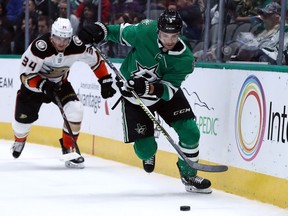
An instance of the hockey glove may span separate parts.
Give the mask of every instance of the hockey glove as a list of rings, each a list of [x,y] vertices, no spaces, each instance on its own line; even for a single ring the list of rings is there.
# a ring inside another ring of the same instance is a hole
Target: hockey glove
[[[126,87],[130,88],[130,89],[135,91],[139,96],[148,95],[150,89],[150,85],[148,81],[144,78],[142,77],[138,77],[140,78],[134,78],[127,81],[127,85],[129,85]]]
[[[44,79],[40,82],[39,87],[39,89],[46,95],[50,98],[53,99],[54,99],[56,93],[57,94],[61,89],[61,88],[60,84],[55,83],[48,80],[49,79]]]
[[[100,82],[101,88],[101,96],[105,99],[113,96],[116,92],[116,90],[112,87],[113,81],[112,76],[111,78],[111,74],[107,75],[98,80],[99,84]]]
[[[116,78],[116,84],[120,91],[121,95],[123,95],[125,97],[132,97],[132,94],[129,88],[127,88],[127,86],[126,81],[125,83],[122,79],[121,81],[117,76]]]
[[[79,32],[78,37],[84,42],[82,43],[89,44],[98,43],[102,41],[106,38],[108,31],[107,27],[103,24],[100,22],[97,22],[93,23],[89,23],[83,26],[83,29]]]

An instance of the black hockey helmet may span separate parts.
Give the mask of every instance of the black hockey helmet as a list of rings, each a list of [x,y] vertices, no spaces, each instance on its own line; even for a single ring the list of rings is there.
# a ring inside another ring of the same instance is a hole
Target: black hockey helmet
[[[167,33],[174,33],[181,32],[182,26],[182,19],[180,15],[177,11],[173,10],[164,10],[160,15],[158,21],[158,30],[160,30]]]

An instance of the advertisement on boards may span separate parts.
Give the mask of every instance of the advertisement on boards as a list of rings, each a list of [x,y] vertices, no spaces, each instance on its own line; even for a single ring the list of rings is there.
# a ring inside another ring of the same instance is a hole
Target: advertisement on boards
[[[195,68],[194,72],[183,82],[182,89],[190,104],[196,116],[196,122],[201,133],[200,142],[200,159],[244,169],[286,179],[288,178],[288,102],[287,98],[288,92],[288,77],[287,73],[227,69]],[[81,130],[83,132],[116,140],[123,141],[121,102],[113,109],[120,96],[119,92],[112,98],[102,99],[100,86],[95,76],[88,66],[80,62],[76,62],[70,70],[69,79],[84,108],[84,117]],[[0,72],[0,93],[1,97],[0,104],[0,121],[10,123],[13,118],[16,93],[20,86],[19,71],[20,59],[0,59],[1,67],[6,69]],[[51,103],[42,105],[39,118],[33,125],[62,128],[63,120],[57,106]],[[159,130],[155,130],[156,139],[160,150],[176,153],[176,152]],[[156,113],[156,117],[177,144],[178,140],[177,135]],[[119,69],[120,64],[113,64]],[[113,71],[109,68],[114,77]]]

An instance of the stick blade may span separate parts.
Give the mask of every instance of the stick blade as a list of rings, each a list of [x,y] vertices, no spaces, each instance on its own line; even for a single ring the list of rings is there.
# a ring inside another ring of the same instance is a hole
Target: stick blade
[[[70,152],[72,153],[69,153],[61,155],[60,160],[62,161],[66,161],[64,162],[79,158],[81,155],[75,152]]]
[[[224,172],[228,170],[228,166],[222,165],[213,165],[203,164],[191,161],[192,160],[187,159],[186,161],[190,167],[200,171],[209,172]]]

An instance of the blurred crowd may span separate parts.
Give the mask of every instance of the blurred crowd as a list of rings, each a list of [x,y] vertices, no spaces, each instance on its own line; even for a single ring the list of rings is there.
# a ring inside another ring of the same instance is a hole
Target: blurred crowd
[[[224,0],[224,25],[219,25],[220,17],[219,1],[215,0],[209,0],[210,7],[207,8],[207,0],[101,0],[103,1],[94,0],[0,0],[0,54],[12,54],[21,55],[25,49],[25,41],[29,43],[39,36],[50,31],[51,24],[58,17],[69,17],[73,26],[74,34],[77,34],[87,22],[94,22],[99,20],[106,24],[137,23],[144,19],[157,19],[164,9],[171,9],[178,10],[183,20],[184,26],[182,34],[183,39],[187,45],[193,52],[197,61],[217,62],[217,43],[219,43],[218,32],[219,27],[223,30],[222,35],[220,39],[223,44],[220,51],[222,62],[233,61],[245,61],[264,62],[270,64],[276,64],[279,47],[279,43],[281,0]],[[129,50],[129,47],[123,47],[110,42],[105,44],[102,48],[109,57],[120,58],[124,58]],[[286,64],[285,56],[287,52],[286,27],[285,29],[285,35],[283,57],[282,64]],[[208,41],[204,39],[205,28],[208,29],[209,37]],[[24,16],[28,10],[29,16],[28,24],[26,24],[27,17]],[[25,29],[25,25],[29,26],[28,35]],[[204,51],[205,43],[209,48]],[[25,7],[28,1],[28,9]],[[100,10],[101,14],[97,14]]]

